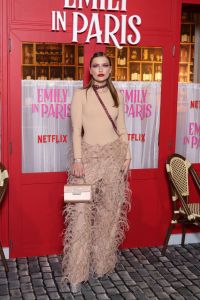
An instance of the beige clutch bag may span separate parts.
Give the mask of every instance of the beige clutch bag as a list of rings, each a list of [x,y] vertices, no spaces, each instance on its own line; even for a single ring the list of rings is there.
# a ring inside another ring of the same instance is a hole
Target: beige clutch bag
[[[79,203],[90,202],[91,200],[91,185],[87,184],[75,184],[69,185],[71,184],[67,184],[65,185],[64,186],[64,203],[76,203],[81,202]]]

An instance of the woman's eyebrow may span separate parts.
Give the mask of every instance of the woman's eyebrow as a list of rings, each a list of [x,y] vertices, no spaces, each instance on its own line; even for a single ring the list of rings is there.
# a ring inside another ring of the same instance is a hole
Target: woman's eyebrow
[[[91,65],[93,66],[105,65],[109,65],[109,63],[105,63],[107,62],[103,63],[95,63]]]

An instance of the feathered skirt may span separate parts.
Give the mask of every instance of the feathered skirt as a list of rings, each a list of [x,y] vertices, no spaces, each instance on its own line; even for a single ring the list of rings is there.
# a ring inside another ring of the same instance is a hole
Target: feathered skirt
[[[85,180],[87,184],[92,184],[92,201],[89,203],[66,204],[64,212],[65,221],[64,244],[64,254],[62,263],[63,271],[63,279],[71,283],[78,283],[87,280],[92,277],[100,277],[114,270],[117,260],[117,251],[124,238],[124,231],[128,229],[127,212],[130,207],[130,191],[128,187],[128,183],[123,174],[120,170],[125,160],[128,145],[119,138],[113,142],[103,145],[92,145],[82,142],[82,157],[85,173]],[[73,177],[69,171],[68,183],[83,183],[82,179]]]

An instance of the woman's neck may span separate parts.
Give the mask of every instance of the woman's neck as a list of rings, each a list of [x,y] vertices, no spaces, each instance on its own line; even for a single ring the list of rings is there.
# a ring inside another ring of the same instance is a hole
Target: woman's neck
[[[100,91],[104,91],[108,89],[108,86],[107,81],[104,81],[102,84],[102,82],[99,84],[100,83],[96,84],[96,82],[94,82],[93,87],[94,89]]]
[[[94,87],[95,85],[98,89],[99,88],[107,86],[107,81],[106,80],[102,82],[94,81]]]
[[[92,86],[94,90],[95,93],[104,93],[108,91],[108,87],[107,83],[103,85],[97,86],[98,85],[94,85]]]

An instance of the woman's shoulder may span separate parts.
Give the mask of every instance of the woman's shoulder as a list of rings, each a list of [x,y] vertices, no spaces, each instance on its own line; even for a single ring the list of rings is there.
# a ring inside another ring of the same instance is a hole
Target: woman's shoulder
[[[74,95],[84,95],[86,91],[85,90],[84,88],[79,88],[74,90]]]
[[[85,98],[86,94],[86,93],[85,89],[81,88],[74,90],[73,95],[73,99],[75,100],[79,99],[77,100],[81,101]]]

